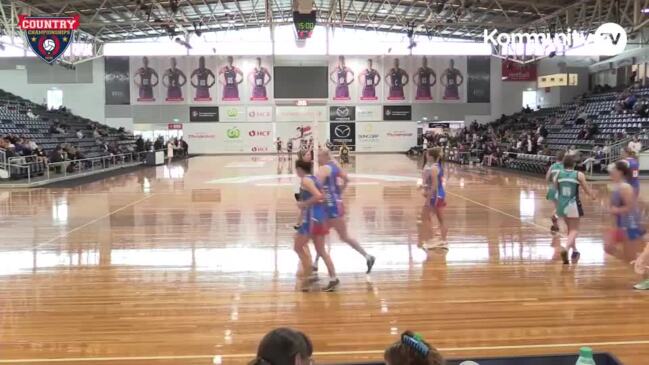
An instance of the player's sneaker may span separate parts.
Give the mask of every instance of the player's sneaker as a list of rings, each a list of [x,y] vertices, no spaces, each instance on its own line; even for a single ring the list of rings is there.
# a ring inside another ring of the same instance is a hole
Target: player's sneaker
[[[580,252],[574,250],[571,256],[571,260],[573,263],[577,263],[579,261],[580,257]]]
[[[367,267],[366,275],[367,274],[371,273],[373,267],[375,263],[376,259],[375,257],[370,255],[369,258],[368,257],[366,261]]]
[[[335,279],[335,280],[329,282],[329,284],[322,290],[325,292],[332,292],[336,290],[340,283],[339,279]]]
[[[634,289],[639,290],[649,290],[649,279],[647,279],[635,285],[634,284]]]
[[[567,250],[563,248],[562,247],[561,253],[560,253],[562,261],[564,265],[568,265],[570,263],[569,259],[569,255]]]

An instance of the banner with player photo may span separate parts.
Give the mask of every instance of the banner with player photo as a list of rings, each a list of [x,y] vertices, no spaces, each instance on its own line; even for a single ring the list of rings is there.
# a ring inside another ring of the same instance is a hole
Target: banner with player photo
[[[329,99],[337,104],[356,103],[379,103],[382,99],[382,89],[380,85],[382,80],[381,59],[376,57],[366,57],[358,56],[348,57],[342,55],[329,58]]]
[[[219,92],[219,103],[266,103],[273,100],[272,73],[272,59],[269,57],[249,57],[227,56],[225,57],[217,57],[216,75]]]
[[[411,83],[411,89],[414,95],[413,102],[440,102],[441,100],[437,97],[438,81],[438,72],[434,68],[437,66],[434,59],[428,56],[418,56],[412,58],[413,64],[413,71]]]
[[[161,77],[159,73],[158,59],[151,57],[145,56],[143,57],[130,57],[129,61],[130,69],[130,96],[132,105],[144,105],[159,104],[159,87]]]
[[[189,89],[188,86],[188,65],[189,59],[186,57],[167,56],[158,58],[158,66],[161,73],[159,86],[160,88],[160,98],[163,104],[174,104],[185,103],[188,96]]]
[[[130,87],[129,64],[129,57],[105,57],[105,105],[130,105]]]
[[[435,59],[438,81],[436,89],[438,102],[466,103],[467,99],[467,58],[464,56],[440,56]]]
[[[216,66],[216,57],[211,57],[202,56],[198,57],[189,57],[189,68],[191,71],[188,76],[188,85],[190,90],[188,98],[189,98],[191,104],[211,104],[216,103],[217,97],[217,79],[215,74]]]
[[[383,79],[384,101],[387,103],[401,103],[412,100],[412,94],[410,85],[412,81],[411,76],[412,72],[411,63],[411,57],[403,56],[389,56],[384,58],[384,66]]]

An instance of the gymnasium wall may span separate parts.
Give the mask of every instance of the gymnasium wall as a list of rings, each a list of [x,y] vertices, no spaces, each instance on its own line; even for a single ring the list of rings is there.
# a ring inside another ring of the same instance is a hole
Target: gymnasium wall
[[[104,122],[106,117],[104,109],[104,59],[100,58],[77,65],[76,70],[69,70],[57,65],[51,66],[36,57],[31,58],[0,58],[0,79],[2,83],[1,88],[39,104],[46,102],[47,89],[58,88],[63,91],[63,103],[76,114],[94,120]]]

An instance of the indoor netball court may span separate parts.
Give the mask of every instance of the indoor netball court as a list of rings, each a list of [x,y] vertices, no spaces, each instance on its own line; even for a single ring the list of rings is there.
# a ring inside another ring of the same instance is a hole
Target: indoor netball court
[[[159,365],[339,365],[647,365],[649,356],[649,237],[646,233],[649,149],[649,2],[642,0],[411,0],[256,1],[252,0],[0,0],[0,364]]]

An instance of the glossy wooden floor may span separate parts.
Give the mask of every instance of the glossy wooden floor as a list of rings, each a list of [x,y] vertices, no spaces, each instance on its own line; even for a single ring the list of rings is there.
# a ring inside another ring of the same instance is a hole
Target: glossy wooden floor
[[[269,157],[199,157],[168,167],[152,168],[71,189],[0,191],[0,363],[13,364],[211,364],[215,355],[225,364],[250,361],[262,334],[276,326],[296,326],[314,339],[317,363],[382,359],[382,351],[405,329],[417,330],[449,357],[558,353],[574,353],[582,343],[617,354],[626,365],[646,365],[649,354],[649,293],[635,292],[630,287],[637,279],[628,267],[603,254],[601,234],[608,221],[604,200],[584,203],[587,214],[579,244],[583,257],[577,266],[564,267],[556,259],[547,219],[552,207],[544,200],[545,184],[539,179],[496,170],[450,167],[448,189],[449,253],[425,253],[417,249],[417,215],[422,201],[414,183],[418,175],[415,162],[398,155],[359,155],[350,171],[356,174],[346,198],[352,231],[378,260],[373,274],[365,276],[363,259],[333,236],[329,242],[343,285],[338,293],[302,293],[294,291],[297,260],[290,247],[296,213],[292,181],[288,168]],[[596,186],[605,197],[606,184]]]

